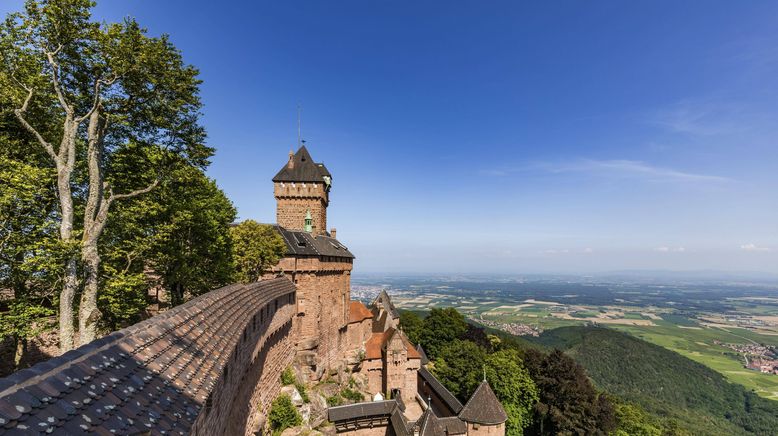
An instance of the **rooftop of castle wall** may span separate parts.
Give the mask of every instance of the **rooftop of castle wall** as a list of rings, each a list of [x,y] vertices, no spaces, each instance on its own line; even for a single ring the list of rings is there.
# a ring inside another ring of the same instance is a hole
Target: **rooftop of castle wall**
[[[253,324],[254,329],[270,318],[272,303],[285,295],[291,297],[295,291],[294,286],[286,277],[249,284],[235,284],[210,292],[152,318],[116,332],[54,358],[0,380],[0,430],[25,434],[44,432],[80,434],[90,431],[128,433],[147,431],[187,434],[191,429],[239,342]]]

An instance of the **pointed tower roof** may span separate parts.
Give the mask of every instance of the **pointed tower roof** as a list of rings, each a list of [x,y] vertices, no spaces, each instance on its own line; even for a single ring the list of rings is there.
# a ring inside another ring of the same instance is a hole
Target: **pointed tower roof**
[[[311,182],[326,183],[323,177],[331,177],[331,175],[323,163],[315,163],[306,147],[302,145],[295,154],[291,155],[289,161],[276,175],[273,179],[273,182]]]
[[[417,351],[420,357],[422,366],[423,365],[429,364],[429,360],[421,344],[416,345],[416,351]]]
[[[483,380],[458,415],[460,419],[468,422],[486,425],[495,425],[503,423],[507,420],[507,415],[505,411],[486,380]]]

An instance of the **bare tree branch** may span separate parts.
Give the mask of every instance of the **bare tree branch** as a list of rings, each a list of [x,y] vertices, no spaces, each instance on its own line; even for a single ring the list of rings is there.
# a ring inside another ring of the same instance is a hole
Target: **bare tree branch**
[[[111,188],[108,186],[108,196],[105,200],[101,202],[99,210],[90,228],[85,230],[84,235],[84,240],[99,238],[106,223],[110,206],[114,201],[134,197],[148,192],[158,185],[159,181],[160,180],[156,179],[153,182],[144,188],[136,190],[123,194],[114,194]]]
[[[109,86],[113,84],[117,79],[116,74],[110,79],[106,80],[101,78],[97,78],[94,82],[93,89],[94,87],[94,95],[93,104],[89,111],[82,116],[76,118],[76,122],[79,123],[88,118],[98,109],[102,100],[100,94],[103,86]]]
[[[24,117],[24,114],[27,110],[30,102],[34,94],[34,88],[30,88],[25,86],[25,89],[29,92],[23,103],[22,107],[13,111],[20,122],[29,132],[35,136],[38,141],[55,162],[58,162],[58,157],[54,150],[52,145],[42,137],[42,135],[31,125],[27,121]]]
[[[59,44],[59,47],[53,52],[44,51],[52,70],[51,76],[52,74],[53,85],[59,101],[65,112],[72,115],[73,110],[66,100],[63,92],[61,86],[59,74],[59,65],[55,59],[56,55],[62,50],[63,46]]]
[[[124,194],[117,194],[113,195],[108,199],[112,201],[116,200],[134,197],[151,191],[155,187],[158,185],[159,181],[157,178],[151,184],[144,188],[140,189]]]

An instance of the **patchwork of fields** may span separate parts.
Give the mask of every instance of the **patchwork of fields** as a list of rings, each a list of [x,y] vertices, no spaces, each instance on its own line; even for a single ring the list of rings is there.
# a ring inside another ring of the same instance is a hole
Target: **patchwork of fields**
[[[425,279],[422,284],[414,281],[362,284],[364,291],[388,289],[399,309],[423,312],[433,307],[454,307],[471,319],[487,321],[491,325],[505,325],[504,330],[511,331],[510,326],[527,326],[539,331],[574,325],[595,324],[623,331],[676,352],[716,370],[732,382],[740,384],[764,397],[778,400],[778,375],[765,374],[744,367],[746,356],[721,344],[759,344],[778,347],[778,297],[778,289],[729,286],[703,287],[627,284],[604,284],[508,282],[440,281]]]

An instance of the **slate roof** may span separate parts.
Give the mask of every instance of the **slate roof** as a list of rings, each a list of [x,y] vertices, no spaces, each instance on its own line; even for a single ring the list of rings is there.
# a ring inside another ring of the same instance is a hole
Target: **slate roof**
[[[273,179],[273,182],[311,182],[324,183],[324,176],[331,177],[331,175],[323,163],[315,163],[305,146],[301,146],[292,158],[293,162],[293,167],[289,168],[288,161]]]
[[[395,333],[400,334],[403,342],[406,348],[409,359],[420,359],[420,356],[416,350],[407,338],[402,332],[398,331],[393,328],[390,328],[384,332],[375,333],[366,341],[365,348],[365,359],[378,359],[382,358],[382,354],[385,349],[387,344]]]
[[[450,409],[453,414],[459,414],[463,407],[460,401],[437,380],[423,365],[418,371],[418,374],[436,394],[446,405]]]
[[[472,395],[459,414],[459,418],[465,421],[487,425],[493,425],[503,423],[507,420],[507,415],[499,401],[487,382],[484,379]]]
[[[15,434],[36,434],[40,432],[53,432],[57,434],[81,434],[89,432],[130,434],[145,431],[187,434],[220,375],[244,329],[263,305],[277,297],[295,291],[294,285],[285,277],[244,285],[232,285],[210,292],[152,318],[116,332],[54,358],[0,380],[0,433]]]
[[[391,301],[391,299],[386,291],[382,290],[373,302],[372,306],[376,307],[380,304],[384,309],[388,313],[394,318],[399,318],[400,314]]]
[[[357,323],[363,321],[363,320],[372,318],[373,315],[361,301],[351,300],[349,308],[349,323]]]
[[[396,400],[386,400],[382,401],[363,402],[347,405],[331,407],[327,409],[329,422],[335,422],[359,418],[384,415],[387,416],[391,415],[398,406]]]
[[[422,346],[421,347],[421,344],[417,345],[416,350],[417,351],[419,355],[421,360],[421,364],[424,365],[428,364],[430,362]]]
[[[280,233],[287,246],[287,255],[312,256],[326,256],[348,258],[352,258],[356,257],[341,243],[337,239],[324,235],[319,235],[315,236],[310,233],[303,231],[296,231],[288,230],[280,226],[275,225],[276,230]]]
[[[418,436],[443,436],[465,434],[467,433],[467,424],[455,416],[449,417],[438,417],[434,412],[432,408],[428,407],[417,421],[414,426],[418,431]],[[408,434],[414,434],[414,428],[410,428]]]

